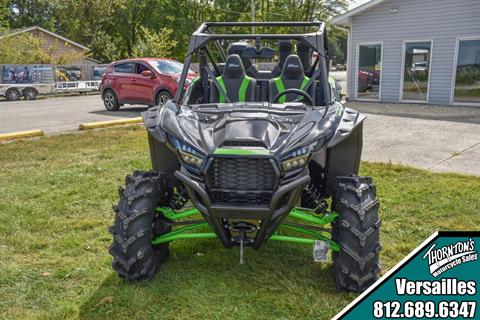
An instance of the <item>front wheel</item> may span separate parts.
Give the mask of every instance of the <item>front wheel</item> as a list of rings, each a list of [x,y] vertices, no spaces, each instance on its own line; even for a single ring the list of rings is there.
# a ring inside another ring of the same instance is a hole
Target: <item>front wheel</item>
[[[380,234],[379,229],[381,224],[378,215],[379,201],[376,197],[376,188],[370,177],[349,176],[351,177],[338,177],[332,200],[332,210],[338,214],[338,218],[332,223],[332,239],[340,244],[340,252],[332,252],[334,274],[338,289],[359,292],[364,291],[378,279],[380,269],[379,254],[381,247],[379,238]]]
[[[117,98],[115,94],[112,89],[108,89],[104,91],[103,96],[104,104],[105,108],[109,111],[118,111],[120,107],[120,105]]]
[[[161,173],[151,171],[149,172],[136,172],[131,176],[126,177],[126,188],[119,188],[120,198],[118,206],[114,208],[116,214],[114,226],[109,229],[113,236],[113,241],[109,251],[113,258],[112,268],[124,279],[132,281],[152,278],[156,273],[160,264],[166,261],[169,255],[169,243],[164,243],[154,247],[151,241],[160,235],[171,231],[171,222],[155,211],[158,206],[167,206],[171,191],[168,185],[167,177]]]

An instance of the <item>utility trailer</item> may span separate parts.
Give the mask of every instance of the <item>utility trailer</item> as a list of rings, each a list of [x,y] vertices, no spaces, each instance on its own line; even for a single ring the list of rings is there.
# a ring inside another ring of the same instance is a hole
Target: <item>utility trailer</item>
[[[81,93],[98,91],[100,83],[105,67],[102,65],[91,66],[83,65],[56,65],[34,64],[2,64],[0,67],[0,96],[4,96],[7,100],[12,101],[23,99],[28,100],[32,100],[36,99],[38,95],[44,95],[62,93]]]
[[[81,93],[98,91],[100,82],[99,80],[93,80],[91,81],[81,81],[59,82],[44,84],[35,83],[23,84],[0,84],[0,96],[4,96],[9,101],[15,101],[23,99],[26,100],[35,100],[38,95],[45,95],[63,93]]]
[[[15,101],[19,100],[23,98],[26,100],[34,100],[39,94],[44,95],[48,94],[52,94],[55,92],[54,83],[46,84],[36,84],[30,83],[28,84],[0,84],[0,96],[4,96],[7,100],[11,101]]]

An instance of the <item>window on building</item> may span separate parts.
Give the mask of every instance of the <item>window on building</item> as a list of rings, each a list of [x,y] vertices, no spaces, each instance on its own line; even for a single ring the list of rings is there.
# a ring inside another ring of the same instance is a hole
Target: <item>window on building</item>
[[[118,73],[135,73],[135,63],[133,62],[127,62],[129,63],[124,63],[116,64],[114,67],[114,71]]]
[[[457,53],[456,75],[455,79],[454,102],[462,102],[480,104],[480,38],[473,40],[460,40],[458,44]]]
[[[431,54],[431,41],[426,42],[409,42],[405,43],[403,74],[403,83],[402,100],[427,101],[428,95],[429,74]]]
[[[357,97],[365,99],[379,99],[381,68],[382,46],[381,44],[371,44],[367,45],[359,45],[358,62],[357,89]]]

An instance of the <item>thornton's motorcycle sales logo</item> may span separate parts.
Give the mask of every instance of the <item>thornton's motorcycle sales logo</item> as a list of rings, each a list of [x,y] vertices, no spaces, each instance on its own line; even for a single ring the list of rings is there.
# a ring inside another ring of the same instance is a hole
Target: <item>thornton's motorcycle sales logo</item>
[[[433,244],[425,254],[423,257],[424,261],[428,257],[428,261],[430,272],[433,277],[437,277],[448,270],[452,269],[464,263],[474,261],[478,259],[478,253],[475,249],[475,241],[471,239],[442,247],[440,248],[435,248],[438,244]]]

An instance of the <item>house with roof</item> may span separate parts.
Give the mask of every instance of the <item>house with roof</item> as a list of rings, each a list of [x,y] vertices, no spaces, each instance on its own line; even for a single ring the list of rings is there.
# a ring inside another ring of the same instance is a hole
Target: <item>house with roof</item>
[[[40,39],[41,47],[47,51],[51,46],[56,48],[52,55],[57,55],[73,53],[78,53],[78,60],[71,63],[74,64],[82,64],[91,65],[101,62],[88,56],[90,49],[78,43],[64,37],[56,33],[50,31],[38,26],[33,26],[14,30],[0,36],[0,40],[6,37],[13,37],[27,32],[36,38]]]
[[[347,79],[347,99],[371,101],[464,105],[480,106],[480,0],[372,0],[360,6],[333,18],[333,24],[348,30]]]

